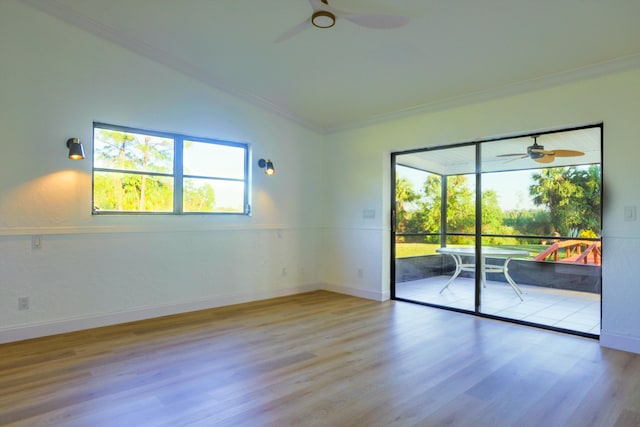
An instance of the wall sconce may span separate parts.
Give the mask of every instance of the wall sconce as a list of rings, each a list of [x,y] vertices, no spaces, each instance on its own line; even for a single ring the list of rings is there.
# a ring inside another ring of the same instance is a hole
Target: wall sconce
[[[82,144],[78,138],[71,138],[67,140],[66,145],[69,149],[68,158],[72,160],[81,160],[85,158]]]
[[[275,169],[273,164],[271,160],[260,159],[258,162],[259,167],[261,168],[265,168],[265,174],[270,176],[271,175],[275,174]]]

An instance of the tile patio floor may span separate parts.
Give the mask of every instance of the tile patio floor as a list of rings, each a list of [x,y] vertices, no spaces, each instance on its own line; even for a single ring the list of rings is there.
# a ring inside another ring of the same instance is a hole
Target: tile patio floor
[[[599,335],[600,331],[600,295],[598,294],[525,285],[519,285],[523,292],[524,302],[520,300],[508,283],[488,281],[487,287],[482,289],[480,311],[484,313],[519,320]],[[459,277],[446,289],[441,294],[440,291],[448,280],[450,276],[440,276],[431,278],[400,283],[396,284],[396,297],[401,298],[474,311],[474,278]]]

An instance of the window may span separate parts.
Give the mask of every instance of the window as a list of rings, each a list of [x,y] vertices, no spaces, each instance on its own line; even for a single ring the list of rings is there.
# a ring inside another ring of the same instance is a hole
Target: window
[[[160,213],[179,214],[249,214],[248,183],[248,144],[215,140],[162,132],[155,132],[98,123],[94,123],[93,164],[93,214],[137,213],[146,214]]]

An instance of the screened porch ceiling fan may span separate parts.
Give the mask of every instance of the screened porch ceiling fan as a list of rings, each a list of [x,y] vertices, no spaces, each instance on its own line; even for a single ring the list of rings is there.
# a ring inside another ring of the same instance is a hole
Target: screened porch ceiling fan
[[[538,134],[531,137],[534,139],[533,145],[527,147],[527,153],[515,153],[498,155],[497,157],[516,157],[508,161],[512,161],[527,158],[527,157],[539,163],[550,163],[554,161],[555,157],[575,157],[584,155],[584,152],[573,150],[562,149],[552,150],[544,150],[545,147],[537,143]]]
[[[383,29],[396,28],[405,25],[409,22],[409,17],[368,13],[355,13],[343,11],[335,8],[329,5],[328,0],[308,0],[312,8],[312,14],[301,23],[286,32],[274,41],[278,43],[288,39],[308,28],[314,27],[324,29],[330,28],[334,26],[337,20],[343,18],[349,21],[366,28]]]

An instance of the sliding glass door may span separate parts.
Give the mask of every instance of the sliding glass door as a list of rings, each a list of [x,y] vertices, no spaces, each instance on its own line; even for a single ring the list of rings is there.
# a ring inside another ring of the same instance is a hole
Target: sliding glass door
[[[474,256],[451,256],[441,252],[460,247],[475,248],[476,234],[475,146],[471,145],[464,145],[431,151],[427,155],[421,151],[395,156],[395,219],[395,282],[403,284],[395,288],[397,298],[413,300],[468,311],[475,311],[476,295],[473,273],[476,269]],[[458,274],[454,280],[449,280],[458,269]],[[431,160],[427,169],[424,162]]]
[[[602,126],[589,126],[573,129],[397,153],[392,154],[393,205],[392,242],[392,296],[397,299],[411,301],[588,335],[598,335],[600,326],[601,248],[601,162]]]

